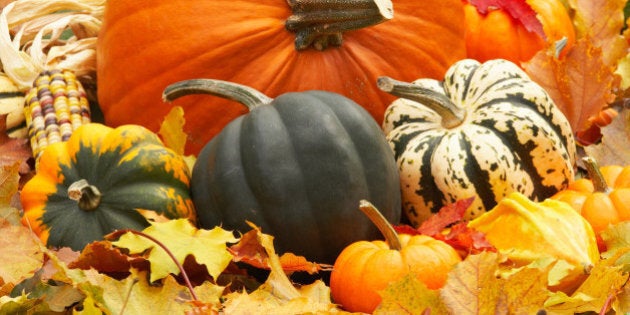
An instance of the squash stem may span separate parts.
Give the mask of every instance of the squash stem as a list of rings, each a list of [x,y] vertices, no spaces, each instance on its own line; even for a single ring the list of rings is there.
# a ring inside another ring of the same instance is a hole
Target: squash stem
[[[170,85],[163,91],[162,97],[165,102],[170,102],[180,97],[193,94],[207,94],[224,98],[239,102],[247,107],[250,111],[259,106],[271,103],[273,99],[250,87],[243,85],[231,82],[213,79],[193,79],[176,82]]]
[[[462,124],[466,117],[466,110],[455,104],[445,95],[412,83],[404,82],[393,79],[389,77],[379,77],[377,81],[377,87],[383,91],[398,97],[418,102],[428,107],[440,115],[442,119],[442,126],[446,128],[453,128]]]
[[[81,179],[69,185],[68,192],[68,197],[73,200],[77,201],[79,208],[85,211],[92,211],[96,209],[99,205],[102,197],[101,193],[97,187],[89,184],[87,180]]]
[[[389,245],[391,249],[399,251],[403,248],[402,247],[399,236],[398,235],[393,227],[388,221],[373,204],[366,200],[360,200],[360,209],[370,220],[379,230],[384,237],[386,241]]]
[[[391,0],[287,0],[293,14],[285,21],[285,28],[289,31],[296,33],[295,46],[296,50],[304,50],[311,46],[318,50],[323,50],[329,46],[340,46],[342,42],[342,33],[348,31],[355,30],[378,24],[393,18],[393,5]]]
[[[588,175],[592,182],[594,187],[594,191],[598,192],[608,193],[613,190],[608,186],[596,160],[592,157],[588,156],[582,157],[582,159],[586,168]]]

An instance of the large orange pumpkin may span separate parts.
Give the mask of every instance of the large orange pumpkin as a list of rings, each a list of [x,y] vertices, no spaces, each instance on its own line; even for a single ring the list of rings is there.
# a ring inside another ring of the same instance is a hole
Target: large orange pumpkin
[[[526,9],[530,8],[540,24],[537,30],[529,29],[518,19],[514,18],[508,10],[501,8],[489,8],[487,12],[480,10],[468,0],[462,0],[465,4],[466,43],[468,58],[482,62],[492,59],[505,59],[518,64],[524,61],[528,61],[538,51],[566,37],[565,51],[572,47],[575,41],[575,31],[570,17],[566,8],[560,0],[524,0],[518,14],[527,14]]]
[[[250,86],[271,97],[287,92],[318,89],[339,93],[352,99],[365,108],[380,123],[385,109],[394,98],[376,89],[377,76],[386,75],[405,81],[418,77],[440,78],[452,63],[465,57],[463,10],[462,0],[397,0],[393,5],[393,14],[379,24],[362,28],[375,13],[375,4],[386,7],[390,0],[348,0],[334,1],[312,0],[245,0],[241,1],[223,0],[202,1],[186,0],[108,0],[106,6],[102,28],[98,38],[97,52],[98,98],[106,123],[113,126],[129,123],[141,124],[156,131],[162,118],[172,106],[183,106],[186,122],[185,130],[189,136],[187,152],[194,154],[232,119],[247,112],[244,107],[216,97],[199,95],[183,97],[169,105],[161,100],[162,89],[177,81],[196,78],[220,79]],[[295,48],[296,33],[288,30],[285,23],[289,17],[305,34],[318,29],[334,40],[341,38],[329,30],[349,25],[356,29],[343,33],[341,46],[336,46],[334,41],[325,50],[318,41],[319,50],[309,47]],[[351,17],[349,24],[330,23],[331,18]],[[324,23],[319,25],[307,22],[311,16],[323,18]],[[322,11],[311,15],[298,11],[317,7]]]

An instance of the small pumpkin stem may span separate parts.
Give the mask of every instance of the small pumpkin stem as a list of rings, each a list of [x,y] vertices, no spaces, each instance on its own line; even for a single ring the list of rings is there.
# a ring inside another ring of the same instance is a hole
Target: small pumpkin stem
[[[213,79],[192,79],[174,83],[166,87],[163,92],[162,97],[165,102],[170,102],[180,97],[193,94],[207,94],[232,100],[240,103],[246,106],[250,111],[259,106],[271,103],[273,99],[250,87],[243,85],[231,82]]]
[[[287,0],[293,13],[285,23],[286,29],[296,33],[295,46],[296,50],[303,50],[311,46],[318,50],[325,50],[329,45],[336,46],[341,46],[343,32],[359,29],[377,24],[393,18],[393,5],[391,0]]]
[[[87,180],[81,179],[69,185],[68,192],[68,197],[73,200],[77,201],[79,208],[85,211],[90,211],[95,210],[99,206],[101,199],[102,195],[98,188],[94,186],[89,184]]]
[[[599,168],[599,166],[594,158],[589,156],[584,156],[582,159],[586,168],[588,175],[592,182],[594,187],[595,192],[601,192],[608,193],[612,190],[607,184],[604,177]]]
[[[377,87],[383,91],[398,97],[421,103],[434,111],[440,115],[442,119],[442,126],[446,128],[453,128],[462,124],[466,117],[466,110],[452,102],[446,95],[442,94],[415,84],[400,81],[387,77],[379,77],[377,81]]]
[[[360,209],[370,220],[379,230],[384,237],[386,241],[389,245],[391,249],[397,250],[401,250],[402,246],[398,235],[392,225],[388,221],[373,204],[366,200],[360,200]]]

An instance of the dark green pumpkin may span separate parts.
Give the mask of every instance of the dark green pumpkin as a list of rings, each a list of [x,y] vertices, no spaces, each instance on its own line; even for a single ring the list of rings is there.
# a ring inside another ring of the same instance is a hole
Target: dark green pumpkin
[[[250,112],[232,121],[201,150],[193,169],[191,185],[193,201],[198,212],[198,221],[201,227],[208,228],[220,225],[224,228],[245,232],[251,229],[247,220],[261,227],[263,232],[274,236],[274,243],[278,252],[291,252],[319,262],[332,263],[344,247],[355,241],[379,238],[379,232],[359,210],[360,199],[371,200],[391,223],[398,223],[401,215],[399,176],[393,155],[379,126],[367,112],[353,101],[338,94],[322,91],[294,92],[283,94],[272,100],[254,90],[230,83],[212,80],[193,80],[183,83],[176,83],[180,88],[167,88],[166,94],[176,94],[173,90],[191,90],[218,95],[225,93],[189,87],[211,84],[211,90],[228,90],[235,87],[239,96],[227,95],[222,96],[241,101],[250,108]]]

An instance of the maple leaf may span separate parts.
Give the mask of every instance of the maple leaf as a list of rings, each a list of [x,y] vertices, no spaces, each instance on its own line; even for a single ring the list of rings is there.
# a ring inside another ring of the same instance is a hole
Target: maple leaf
[[[188,255],[192,255],[198,263],[205,265],[209,274],[215,279],[222,273],[232,259],[232,255],[228,252],[226,243],[234,243],[239,240],[234,237],[232,232],[216,227],[211,230],[198,229],[185,219],[178,219],[165,222],[151,222],[151,226],[144,229],[143,233],[152,237],[162,243],[173,255],[179,264],[183,264]],[[128,249],[131,254],[139,254],[148,251],[147,258],[151,266],[150,282],[164,278],[171,274],[177,275],[181,271],[165,250],[158,246],[154,241],[128,231],[116,241],[111,243],[115,246]]]
[[[568,3],[575,13],[573,19],[574,24],[579,37],[587,37],[591,38],[594,46],[602,49],[602,60],[605,65],[615,66],[619,60],[627,54],[628,41],[619,32],[624,28],[625,20],[623,10],[627,0],[569,0]]]
[[[545,303],[546,309],[553,312],[562,312],[581,313],[590,311],[599,313],[606,304],[609,296],[617,294],[628,280],[628,274],[622,271],[622,266],[613,266],[613,261],[602,260],[592,268],[588,277],[572,295],[568,296],[566,293],[558,291],[551,295]]]
[[[143,315],[159,309],[159,314],[184,314],[194,307],[189,302],[190,297],[187,288],[177,283],[173,276],[167,276],[161,280],[160,285],[155,285],[151,282],[147,280],[149,277],[146,271],[138,271],[132,268],[130,276],[124,279],[119,280],[100,274],[94,273],[90,274],[90,283],[102,289],[102,301],[96,301],[99,308],[109,314],[133,314]],[[219,298],[223,289],[213,284],[207,284],[212,288],[198,288],[200,292],[205,292],[203,296],[206,302],[219,305]]]
[[[271,269],[269,257],[265,248],[260,242],[259,231],[255,228],[242,235],[238,243],[227,248],[234,257],[233,262],[242,262],[257,268],[264,269]],[[280,262],[283,270],[288,273],[303,271],[313,274],[326,270],[331,270],[332,266],[327,264],[314,263],[307,260],[304,256],[299,256],[289,252],[280,255]]]
[[[308,285],[297,288],[293,285],[282,268],[280,258],[275,252],[273,244],[273,236],[262,233],[258,227],[250,223],[260,244],[265,250],[269,265],[271,270],[267,279],[259,288],[250,293],[242,292],[233,292],[226,295],[223,311],[227,314],[296,314],[339,311],[330,299],[330,290],[323,281],[318,280]]]
[[[618,111],[619,115],[613,120],[611,124],[601,128],[602,137],[600,143],[587,146],[584,147],[585,152],[596,160],[600,166],[611,165],[630,165],[630,107],[625,106]]]
[[[184,111],[181,106],[174,106],[165,117],[160,127],[158,134],[163,141],[166,147],[170,148],[178,154],[182,155],[188,167],[192,170],[196,159],[193,155],[185,156],[185,147],[187,140],[187,135],[184,130],[185,122]]]
[[[456,266],[449,276],[445,285],[441,291],[441,296],[450,314],[536,314],[543,306],[549,295],[548,284],[548,275],[556,261],[550,261],[546,264],[534,263],[514,269],[511,265],[504,265],[505,259],[499,254],[492,252],[483,252],[478,254],[470,255],[463,261]]]
[[[374,310],[373,314],[421,314],[425,312],[430,312],[430,314],[447,314],[447,310],[440,297],[439,291],[428,289],[425,284],[412,274],[408,274],[402,278],[391,283],[380,293],[382,300],[378,307]]]
[[[444,205],[437,214],[431,216],[418,227],[419,232],[426,235],[433,236],[441,233],[449,226],[457,222],[462,221],[465,213],[474,200],[474,196],[466,199],[459,200],[454,203]]]
[[[414,235],[421,234],[426,235],[445,242],[457,250],[460,254],[463,257],[471,253],[478,253],[484,251],[497,251],[486,239],[483,233],[469,228],[464,220],[464,214],[474,201],[474,197],[457,200],[455,203],[445,205],[436,213],[432,215],[416,229],[408,225],[393,226],[397,233]]]
[[[28,173],[32,170],[27,161],[32,158],[32,153],[28,139],[24,138],[17,138],[15,139],[8,136],[6,132],[6,119],[7,115],[0,115],[0,166],[7,165],[11,165],[16,162],[20,162],[20,173],[24,174]]]
[[[148,269],[148,261],[141,257],[135,257],[123,254],[119,248],[113,246],[111,242],[107,241],[96,241],[85,246],[77,258],[67,264],[69,268],[77,268],[85,270],[92,268],[102,273],[108,274],[113,277],[125,277],[129,275],[129,271],[132,266],[138,269]]]
[[[602,49],[595,46],[591,38],[587,36],[577,40],[572,50],[567,53],[564,58],[559,59],[555,57],[552,51],[548,50],[540,51],[530,60],[521,64],[530,77],[547,91],[554,102],[567,118],[574,133],[589,128],[589,117],[594,116],[614,100],[615,96],[612,91],[619,83],[614,74],[614,67],[604,64]]]
[[[39,244],[31,232],[26,227],[19,225],[14,225],[4,219],[0,218],[0,229],[2,236],[0,239],[0,256],[3,260],[0,264],[0,278],[6,283],[11,283],[16,284],[25,279],[33,276],[38,269],[41,268],[44,262],[44,256]]]
[[[499,301],[501,285],[496,276],[499,271],[499,262],[502,260],[498,254],[490,252],[484,252],[474,255],[470,255],[460,263],[455,266],[453,270],[449,273],[447,280],[441,291],[441,296],[446,306],[451,314],[479,314],[483,313],[492,314],[506,314],[505,309],[501,310],[502,305]]]
[[[20,162],[16,162],[11,165],[0,165],[0,217],[5,219],[16,225],[20,225],[21,217],[16,206],[18,194],[20,176],[19,174]]]

